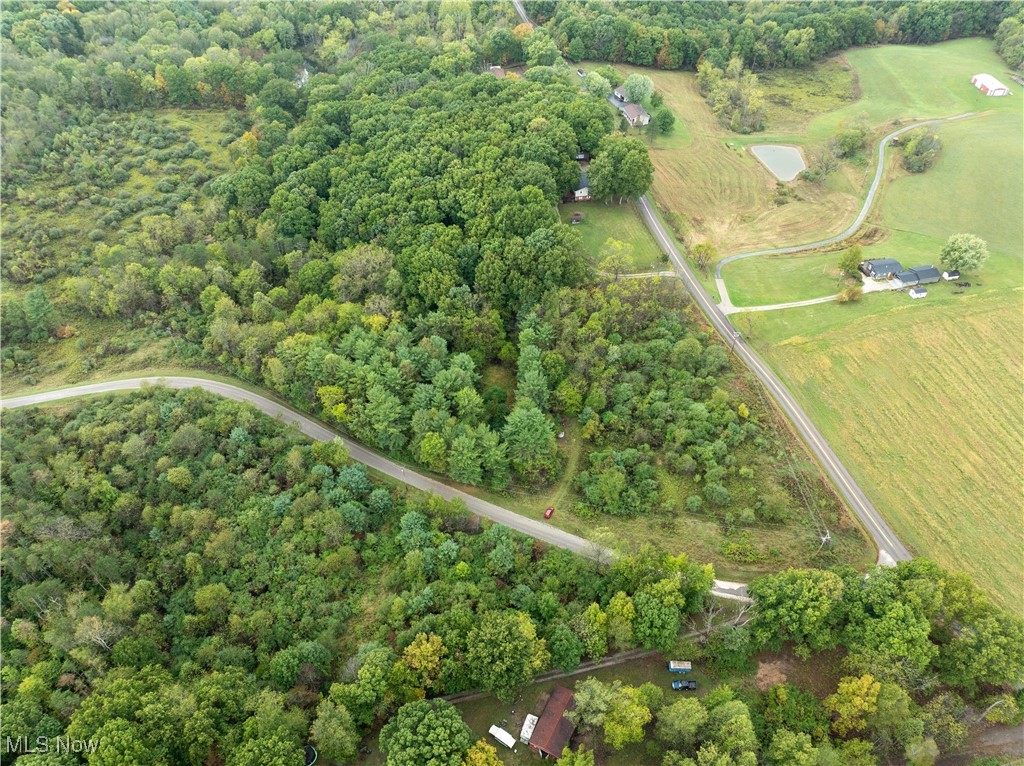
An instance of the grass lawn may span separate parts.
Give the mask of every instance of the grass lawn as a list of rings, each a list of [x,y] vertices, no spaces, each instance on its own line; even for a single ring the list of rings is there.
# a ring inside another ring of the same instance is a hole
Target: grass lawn
[[[895,120],[911,121],[993,109],[1020,112],[1019,94],[1006,98],[987,98],[971,84],[970,77],[979,72],[988,71],[1006,82],[1006,63],[996,55],[992,39],[969,38],[932,45],[868,47],[848,51],[841,58],[852,66],[857,75],[861,98],[839,109],[822,113],[810,122],[807,132],[810,137],[820,139],[829,136],[843,120],[865,115],[870,124],[877,125]]]
[[[837,266],[840,252],[822,253],[814,252],[749,258],[732,263],[722,272],[728,275],[730,300],[737,306],[758,306],[817,298],[836,293],[844,287],[846,280],[841,275]]]
[[[654,238],[644,223],[634,202],[630,201],[621,205],[592,201],[579,203],[568,203],[560,206],[560,215],[563,223],[569,223],[574,213],[582,213],[583,221],[572,227],[581,234],[584,251],[596,266],[602,261],[601,248],[609,238],[628,243],[633,247],[631,271],[663,270],[669,268]]]
[[[965,40],[928,47],[896,47],[854,51],[847,56],[857,68],[864,97],[858,104],[876,120],[902,116],[924,117],[985,109],[986,114],[938,129],[944,148],[936,165],[922,175],[905,174],[893,160],[872,222],[883,236],[863,250],[866,258],[895,257],[907,266],[937,263],[939,249],[950,234],[967,230],[987,240],[992,255],[979,274],[964,275],[974,285],[959,296],[952,284],[931,285],[926,300],[913,303],[901,292],[870,295],[854,306],[829,304],[742,316],[747,334],[793,391],[886,518],[914,552],[971,574],[998,602],[1020,614],[1024,611],[1024,528],[1020,472],[1024,425],[1021,383],[1024,366],[1024,293],[1022,274],[1024,195],[1024,120],[1018,96],[990,99],[978,94],[968,80],[976,71],[1004,71],[988,40]],[[738,290],[741,270],[767,269],[768,259],[752,259],[729,266]],[[894,70],[907,79],[908,94],[889,93]],[[815,122],[835,124],[834,113]]]

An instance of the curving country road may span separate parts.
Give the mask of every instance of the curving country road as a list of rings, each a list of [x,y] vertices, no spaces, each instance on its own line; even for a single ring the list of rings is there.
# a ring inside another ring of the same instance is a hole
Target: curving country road
[[[740,336],[721,309],[713,300],[695,276],[654,212],[645,194],[638,201],[643,218],[696,302],[725,341],[755,374],[795,426],[809,448],[825,469],[847,502],[862,522],[878,547],[878,564],[889,565],[912,559],[911,555],[885,521],[824,438],[780,380]]]
[[[862,207],[857,217],[849,227],[835,236],[805,244],[778,248],[766,249],[733,255],[722,259],[716,264],[715,271],[716,280],[720,280],[722,267],[730,262],[756,256],[792,253],[808,250],[840,242],[852,236],[860,227],[866,219],[884,174],[884,159],[885,151],[893,138],[921,126],[959,120],[972,116],[977,113],[970,112],[950,117],[931,119],[910,124],[889,133],[880,140],[877,151],[877,165],[875,175]]]
[[[199,377],[169,376],[165,377],[140,377],[96,383],[0,400],[0,408],[13,408],[36,405],[65,399],[113,392],[135,390],[154,385],[178,389],[197,387],[235,401],[250,403],[265,414],[295,427],[313,440],[328,441],[342,437],[336,431],[273,399],[228,383]],[[614,552],[591,541],[537,520],[526,517],[421,474],[372,451],[346,437],[344,441],[352,459],[417,489],[434,493],[445,498],[462,500],[470,511],[498,522],[529,536],[591,558],[611,558]],[[717,597],[747,602],[746,584],[716,579],[712,592]]]

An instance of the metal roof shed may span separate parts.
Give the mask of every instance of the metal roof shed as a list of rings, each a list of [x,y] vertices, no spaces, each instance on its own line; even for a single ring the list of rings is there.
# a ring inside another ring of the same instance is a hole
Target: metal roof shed
[[[489,729],[489,733],[496,739],[510,749],[514,747],[516,743],[516,739],[507,731],[493,724]]]
[[[941,275],[938,269],[932,265],[916,267],[910,269],[917,277],[918,284],[925,284],[936,283],[940,281]]]
[[[904,286],[910,286],[918,284],[919,280],[917,275],[913,270],[909,270],[901,271],[895,274],[894,279],[899,281]]]

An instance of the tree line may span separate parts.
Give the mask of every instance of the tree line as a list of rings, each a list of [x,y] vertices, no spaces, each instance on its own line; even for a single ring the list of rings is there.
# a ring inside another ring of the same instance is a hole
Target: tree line
[[[811,4],[785,3],[758,5],[717,2],[696,3],[650,2],[611,3],[579,1],[527,0],[524,4],[531,17],[548,29],[561,50],[573,60],[596,60],[667,69],[695,68],[702,61],[723,70],[731,58],[738,58],[744,67],[757,71],[806,65],[831,53],[859,45],[882,44],[929,44],[968,36],[993,35],[1007,17],[1015,12],[1014,2],[975,3],[964,1],[875,3],[838,0]],[[1018,28],[1011,24],[1002,29],[1007,51],[1019,46]]]

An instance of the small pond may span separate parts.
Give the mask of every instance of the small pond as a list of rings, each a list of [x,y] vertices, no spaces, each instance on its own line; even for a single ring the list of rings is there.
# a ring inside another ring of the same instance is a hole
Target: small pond
[[[797,177],[806,167],[803,157],[799,149],[790,146],[766,144],[768,145],[754,145],[749,147],[754,156],[760,161],[781,181],[790,181]]]

